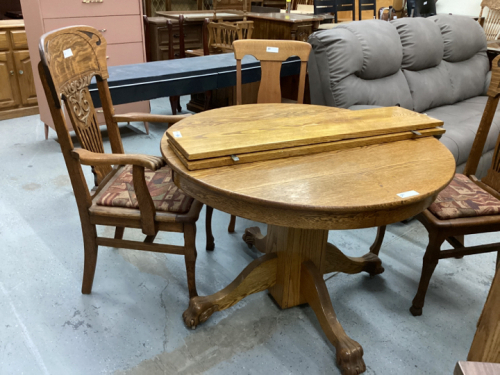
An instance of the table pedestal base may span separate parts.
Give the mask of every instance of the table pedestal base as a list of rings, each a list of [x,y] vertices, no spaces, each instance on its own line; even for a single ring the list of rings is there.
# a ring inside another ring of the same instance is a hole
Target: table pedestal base
[[[325,334],[336,349],[337,363],[345,374],[359,374],[366,370],[363,358],[363,350],[360,344],[348,337],[336,317],[323,277],[323,273],[340,272],[352,274],[364,271],[372,275],[382,273],[384,270],[377,255],[370,253],[358,258],[346,256],[335,246],[327,242],[328,231],[288,228],[269,225],[267,237],[262,236],[258,228],[247,229],[243,238],[247,244],[254,246],[265,255],[251,262],[233,282],[219,292],[209,296],[191,298],[188,309],[182,314],[186,326],[193,328],[207,320],[214,312],[229,308],[247,296],[267,289],[281,308],[287,308],[306,303],[310,305],[315,313]]]

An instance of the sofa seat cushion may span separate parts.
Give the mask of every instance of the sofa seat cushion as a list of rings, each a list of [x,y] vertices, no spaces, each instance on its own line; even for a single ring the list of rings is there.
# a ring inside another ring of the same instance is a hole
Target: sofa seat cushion
[[[437,217],[442,220],[482,216],[496,215],[500,213],[500,201],[475,184],[466,176],[462,174],[456,174],[451,182],[438,196],[433,204],[428,209]]]
[[[479,96],[474,98],[469,99],[453,104],[427,110],[425,113],[432,117],[443,121],[446,132],[440,140],[452,153],[458,165],[465,163],[468,157],[487,102],[487,97],[483,96]],[[498,109],[493,121],[491,130],[488,135],[483,154],[494,149],[498,135],[500,131],[500,109]]]
[[[155,207],[157,211],[176,213],[180,214],[188,212],[191,206],[193,199],[182,192],[172,181],[172,172],[168,165],[156,171],[145,169],[145,179]],[[107,206],[139,209],[138,201],[134,189],[132,171],[133,167],[128,164],[122,171],[118,177],[103,192],[96,203],[101,206]]]

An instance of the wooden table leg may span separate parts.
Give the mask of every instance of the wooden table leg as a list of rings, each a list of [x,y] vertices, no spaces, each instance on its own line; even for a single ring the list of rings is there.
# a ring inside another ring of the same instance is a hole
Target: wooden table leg
[[[262,253],[266,253],[266,236],[262,235],[259,227],[251,227],[246,229],[244,234],[242,238],[245,243],[247,243],[248,247],[250,248],[253,246]]]
[[[276,280],[277,258],[277,254],[267,254],[250,263],[230,285],[213,295],[200,297],[201,296],[193,297],[190,301],[188,309],[183,314],[183,319],[187,327],[195,329],[197,325],[206,321],[214,312],[226,309],[232,306],[247,296],[267,289],[275,284]]]
[[[326,336],[336,349],[337,364],[341,369],[343,374],[359,374],[367,370],[362,358],[363,354],[363,350],[360,344],[348,337],[339,322],[334,311],[326,285],[321,274],[316,266],[310,261],[302,262],[301,275],[301,294],[314,311]]]
[[[337,272],[341,272],[349,274],[354,274],[362,272],[366,272],[373,276],[384,272],[384,269],[381,264],[381,261],[377,255],[371,252],[366,254],[361,257],[350,257],[346,255],[333,244],[328,243],[326,247],[326,264],[323,273]]]

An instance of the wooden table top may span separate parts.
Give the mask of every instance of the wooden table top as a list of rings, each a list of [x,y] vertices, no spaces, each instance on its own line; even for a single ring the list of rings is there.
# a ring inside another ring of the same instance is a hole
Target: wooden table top
[[[161,152],[173,170],[175,183],[188,194],[208,205],[220,210],[256,221],[282,226],[309,229],[352,229],[385,225],[408,218],[422,211],[430,205],[437,195],[452,180],[455,170],[455,161],[451,153],[435,138],[429,137],[273,160],[223,167],[190,171],[184,166],[171,149],[165,134],[161,142]],[[397,194],[415,191],[415,195],[402,198]],[[334,115],[339,109],[324,106]],[[204,126],[212,130],[212,123],[207,121]],[[264,119],[260,124],[256,122],[256,128],[266,124]],[[213,126],[213,137],[217,136],[217,128]],[[176,132],[177,123],[170,128]]]
[[[204,10],[200,11],[157,11],[156,14],[164,17],[173,19],[178,20],[180,15],[183,15],[186,22],[202,21],[206,18],[212,19],[214,16],[214,12]],[[237,20],[242,19],[243,15],[242,11],[221,10],[221,11],[216,12],[217,18],[225,20]]]
[[[273,150],[343,140],[399,133],[406,131],[428,129],[443,125],[442,121],[399,107],[385,107],[358,111],[338,110],[332,111],[331,107],[315,105],[291,104],[250,104],[250,105],[226,107],[203,112],[195,116],[190,116],[169,129],[166,134],[187,160],[196,160],[261,151]]]
[[[250,20],[254,19],[273,20],[282,22],[297,23],[313,21],[322,21],[325,17],[321,15],[316,15],[312,14],[308,15],[304,14],[286,13],[255,13],[251,12],[246,14]]]

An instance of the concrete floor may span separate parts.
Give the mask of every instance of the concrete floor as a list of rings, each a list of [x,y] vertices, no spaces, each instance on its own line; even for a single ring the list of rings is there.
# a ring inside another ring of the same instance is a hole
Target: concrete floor
[[[281,311],[265,292],[252,295],[228,310],[217,313],[194,331],[184,328],[181,315],[189,303],[183,257],[105,248],[100,251],[92,295],[80,294],[83,259],[83,246],[79,218],[72,190],[59,146],[52,129],[48,141],[44,141],[43,128],[38,116],[0,121],[0,260],[0,374],[263,374],[338,374],[334,348],[326,339],[312,310],[306,306]],[[386,272],[372,279],[367,275],[326,275],[329,292],[338,317],[346,332],[363,346],[367,374],[451,374],[456,362],[466,358],[494,272],[495,254],[488,254],[441,261],[431,281],[423,316],[414,318],[408,310],[417,287],[428,234],[419,222],[390,225],[380,254]],[[229,215],[215,210],[214,218],[215,252],[205,252],[204,214],[198,222],[197,246],[198,250],[197,275],[198,292],[203,295],[218,291],[232,281],[247,264],[259,255],[242,243],[241,236],[245,227],[257,225],[265,232],[265,225],[238,218],[235,235],[226,232]],[[159,143],[166,126],[151,124],[151,135],[146,135],[141,124],[121,127],[125,151],[160,155]],[[351,255],[363,255],[375,237],[375,229],[330,232],[329,240]],[[466,238],[469,245],[498,241],[497,233]],[[169,113],[168,99],[153,101],[153,113]],[[181,235],[161,234],[160,240],[182,243]],[[126,236],[140,238],[140,232],[126,232]]]

